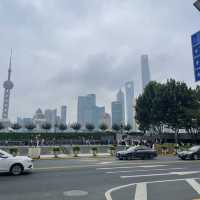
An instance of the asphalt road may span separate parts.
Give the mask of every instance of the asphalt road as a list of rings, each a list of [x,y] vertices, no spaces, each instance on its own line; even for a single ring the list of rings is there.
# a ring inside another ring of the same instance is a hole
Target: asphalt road
[[[187,200],[200,199],[200,161],[180,161],[177,159],[172,157],[170,158],[159,158],[155,160],[146,161],[119,161],[111,159],[91,159],[53,160],[37,161],[34,163],[35,167],[33,173],[16,177],[10,176],[7,174],[0,174],[0,200],[84,200],[170,200]]]

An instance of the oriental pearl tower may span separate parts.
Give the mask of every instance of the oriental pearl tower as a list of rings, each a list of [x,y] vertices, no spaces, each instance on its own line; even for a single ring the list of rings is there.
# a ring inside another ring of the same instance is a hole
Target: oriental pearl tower
[[[13,89],[14,85],[12,81],[11,81],[12,61],[12,50],[11,48],[11,52],[9,64],[8,74],[8,78],[4,83],[3,85],[4,89],[4,99],[3,104],[2,119],[6,121],[8,121],[9,104],[10,98],[10,91]]]

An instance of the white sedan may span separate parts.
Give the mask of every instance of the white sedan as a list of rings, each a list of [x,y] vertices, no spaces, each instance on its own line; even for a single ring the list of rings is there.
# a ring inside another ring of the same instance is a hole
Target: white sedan
[[[17,176],[15,175],[20,175],[24,172],[30,172],[33,168],[33,163],[31,158],[24,156],[17,156],[15,157],[8,153],[2,150],[0,150],[0,172],[7,172],[12,173],[10,174]]]

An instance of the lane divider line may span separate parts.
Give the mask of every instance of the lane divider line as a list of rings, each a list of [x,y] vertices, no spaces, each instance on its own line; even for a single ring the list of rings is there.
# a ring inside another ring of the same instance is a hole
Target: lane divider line
[[[140,168],[152,168],[161,167],[165,167],[169,165],[143,165],[141,166],[127,166],[121,167],[123,166],[117,167],[109,167],[97,168],[97,170],[106,170],[121,169],[125,169]]]
[[[145,183],[139,183],[136,185],[135,200],[147,200],[147,184]]]
[[[137,172],[149,172],[150,170],[153,171],[161,171],[176,170],[180,170],[185,168],[166,168],[164,169],[155,169],[141,170],[143,169],[139,170],[134,170],[120,171],[112,171],[106,172],[104,173],[111,174],[126,173]]]
[[[174,175],[178,175],[180,176],[187,175],[200,173],[200,171],[184,171],[180,172],[171,172],[167,173],[153,174],[145,174],[135,175],[125,176],[121,176],[119,177],[123,179],[127,178],[131,178],[146,177],[159,176]]]

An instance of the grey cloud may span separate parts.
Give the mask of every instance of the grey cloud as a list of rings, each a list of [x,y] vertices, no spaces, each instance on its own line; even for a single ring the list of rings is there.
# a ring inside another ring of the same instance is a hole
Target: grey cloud
[[[152,79],[160,81],[164,81],[171,77],[184,81],[195,87],[192,65],[190,35],[199,29],[199,14],[192,5],[193,0],[170,0],[166,1],[156,0],[52,0],[1,0],[0,5],[0,79],[1,85],[7,76],[7,70],[10,48],[14,47],[13,70],[12,78],[16,85],[11,96],[11,106],[10,115],[12,119],[19,115],[31,115],[37,107],[56,107],[62,104],[69,104],[69,118],[76,119],[76,110],[77,96],[96,91],[99,104],[106,105],[107,110],[110,111],[110,102],[115,98],[116,90],[123,85],[126,80],[135,80],[136,95],[141,91],[140,54],[149,53],[150,59]],[[3,89],[1,87],[0,104],[2,106]]]

